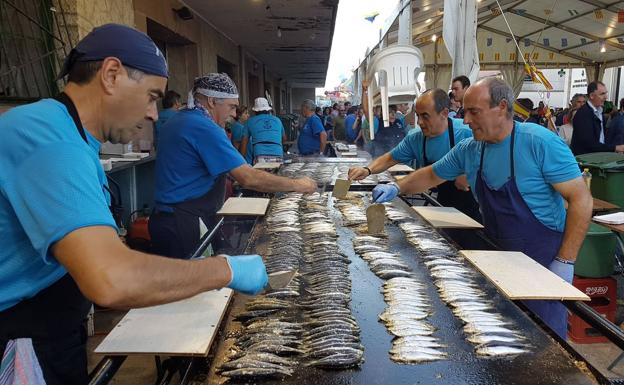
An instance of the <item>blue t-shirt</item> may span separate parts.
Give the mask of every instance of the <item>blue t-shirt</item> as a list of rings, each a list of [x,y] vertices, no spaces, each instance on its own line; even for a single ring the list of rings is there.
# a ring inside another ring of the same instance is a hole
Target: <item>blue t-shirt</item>
[[[357,118],[355,114],[350,114],[346,116],[345,121],[346,139],[351,142],[355,140],[357,136],[357,132],[353,129],[353,124],[355,123],[356,119]]]
[[[154,124],[154,147],[157,148],[158,142],[158,138],[159,132],[162,127],[167,121],[170,118],[178,112],[178,111],[172,108],[164,109],[158,113],[158,120]]]
[[[50,252],[50,247],[71,232],[82,227],[103,225],[117,228],[108,207],[111,198],[103,187],[106,183],[106,177],[98,158],[100,142],[84,128],[89,144],[84,142],[66,108],[60,103],[52,99],[45,99],[35,103],[13,108],[0,116],[0,130],[2,137],[0,147],[0,311],[10,307],[50,286],[67,273]]]
[[[240,142],[244,136],[245,134],[245,125],[244,125],[238,121],[234,121],[231,126],[232,138],[231,140],[234,142]]]
[[[267,156],[283,156],[282,138],[284,134],[284,128],[280,119],[274,116],[267,114],[262,114],[251,117],[245,125],[246,129],[244,135],[249,138],[247,146],[248,154],[252,155],[251,159],[256,156],[264,155]]]
[[[298,141],[299,154],[316,154],[320,153],[320,135],[324,130],[321,120],[317,115],[313,114],[306,121],[300,133]]]
[[[200,197],[210,191],[215,181],[220,175],[245,164],[245,161],[229,140],[225,131],[199,109],[186,109],[180,111],[161,128],[161,144],[156,162],[155,179],[155,202],[163,204],[174,204]]]
[[[408,134],[395,148],[391,150],[391,155],[393,159],[401,163],[407,164],[413,160],[417,168],[424,167],[423,152],[423,141],[424,135],[419,127],[417,130],[410,130]],[[431,163],[436,162],[450,151],[449,132],[447,129],[443,134],[432,138],[427,138],[426,152],[427,160]],[[467,138],[472,138],[472,132],[469,126],[463,124],[462,119],[451,119],[453,126],[455,145]]]
[[[532,123],[516,123],[514,150],[514,161],[516,181],[520,194],[538,220],[549,228],[558,231],[563,231],[565,225],[566,213],[561,195],[551,185],[564,182],[580,177],[580,170],[576,161],[569,148],[562,139],[552,132]],[[433,165],[433,172],[442,179],[451,180],[462,174],[466,174],[476,199],[476,178],[479,167],[481,147],[484,143],[471,138],[463,141],[457,145],[444,157]],[[491,189],[499,189],[510,177],[510,135],[501,142],[493,144],[489,143],[485,145],[483,172],[483,179]]]

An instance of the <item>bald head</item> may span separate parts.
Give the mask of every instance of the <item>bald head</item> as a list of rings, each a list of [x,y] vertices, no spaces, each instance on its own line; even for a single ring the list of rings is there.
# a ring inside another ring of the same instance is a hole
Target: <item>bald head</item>
[[[468,88],[464,97],[464,123],[469,125],[473,131],[473,135],[476,140],[496,143],[505,138],[510,132],[513,125],[513,104],[515,99],[513,91],[502,79],[492,77],[480,80],[476,83]]]
[[[415,110],[418,117],[418,123],[421,128],[424,135],[428,137],[433,137],[438,136],[444,133],[448,127],[448,114],[450,106],[450,100],[447,93],[440,89],[433,89],[425,92],[416,100]]]

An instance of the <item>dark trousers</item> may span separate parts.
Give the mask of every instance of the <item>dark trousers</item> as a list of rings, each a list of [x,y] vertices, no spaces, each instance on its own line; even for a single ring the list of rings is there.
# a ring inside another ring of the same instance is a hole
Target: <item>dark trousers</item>
[[[4,352],[8,340],[20,338],[31,338],[35,352],[47,385],[83,385],[88,383],[86,344],[87,336],[85,320],[91,306],[90,302],[83,297],[72,278],[68,274],[58,281],[32,298],[25,300],[10,308],[0,312],[0,352]]]

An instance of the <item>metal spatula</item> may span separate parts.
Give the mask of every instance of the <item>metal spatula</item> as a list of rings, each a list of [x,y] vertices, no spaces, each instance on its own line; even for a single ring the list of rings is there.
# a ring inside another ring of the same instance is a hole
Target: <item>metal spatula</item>
[[[366,209],[366,213],[368,229],[368,234],[375,234],[383,232],[384,228],[385,220],[385,206],[382,204],[372,204]]]
[[[351,180],[336,179],[333,190],[332,196],[336,197],[338,199],[344,199],[346,196],[349,190],[351,184]]]
[[[269,281],[268,287],[273,290],[283,288],[287,286],[291,281],[296,274],[298,270],[293,270],[291,271],[280,271],[272,273],[268,275]]]

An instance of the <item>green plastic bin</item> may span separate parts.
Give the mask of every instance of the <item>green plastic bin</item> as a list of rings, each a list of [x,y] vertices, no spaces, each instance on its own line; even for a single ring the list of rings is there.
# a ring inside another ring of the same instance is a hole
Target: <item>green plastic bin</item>
[[[582,168],[588,168],[592,175],[591,186],[591,190],[593,197],[612,203],[624,208],[624,154],[603,152],[601,153],[590,153],[577,156],[576,158]]]
[[[592,223],[591,222],[586,237],[579,252],[575,265],[575,274],[582,277],[595,278],[601,278],[610,276],[614,270],[614,257],[616,245],[616,240],[615,235],[608,229],[602,226]]]

